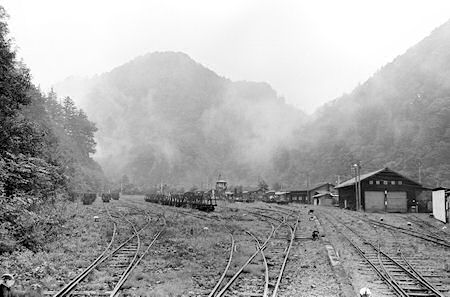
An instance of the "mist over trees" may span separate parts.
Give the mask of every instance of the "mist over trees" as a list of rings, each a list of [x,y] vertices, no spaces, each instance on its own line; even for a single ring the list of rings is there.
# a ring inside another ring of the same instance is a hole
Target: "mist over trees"
[[[382,68],[368,80],[354,89],[354,91],[329,103],[316,112],[310,122],[298,131],[298,146],[302,149],[290,152],[290,164],[301,166],[311,173],[312,179],[327,179],[333,181],[339,174],[342,178],[351,177],[350,164],[360,160],[365,172],[374,170],[387,166],[399,171],[414,179],[432,187],[439,185],[450,186],[450,27],[450,21],[432,32],[428,37]],[[291,174],[286,169],[282,175],[287,177]]]
[[[221,174],[232,183],[256,185],[261,176],[271,185],[278,184],[287,187],[305,187],[308,181],[312,183],[324,181],[335,182],[351,177],[351,164],[361,162],[363,173],[387,166],[429,186],[448,185],[450,178],[450,102],[450,26],[447,22],[426,38],[377,72],[370,79],[356,87],[354,91],[328,103],[311,116],[307,116],[284,102],[267,83],[235,82],[219,76],[181,53],[168,52],[148,54],[101,75],[88,79],[71,78],[57,85],[56,89],[63,95],[72,95],[85,109],[98,126],[98,152],[96,156],[108,175],[117,180],[124,174],[137,184],[157,184],[161,182],[182,185],[188,188],[190,184],[202,185]]]
[[[271,160],[275,151],[282,147],[288,147],[292,140],[292,131],[303,119],[304,115],[284,102],[267,83],[234,82],[219,76],[182,53],[166,52],[145,55],[89,81],[79,81],[78,89],[76,79],[71,79],[54,87],[62,94],[76,93],[85,95],[76,98],[99,127],[99,131],[96,135],[98,142],[98,159],[107,174],[117,180],[125,173],[134,182],[140,184],[157,184],[161,182],[178,185],[184,188],[214,182],[219,173],[233,183],[256,184],[260,175],[272,175]]]
[[[50,239],[55,233],[54,229],[62,219],[58,203],[68,190],[94,190],[99,188],[103,181],[102,171],[88,154],[95,152],[95,143],[93,139],[94,126],[82,111],[76,108],[70,98],[66,98],[63,104],[59,104],[54,93],[47,95],[43,94],[31,84],[29,71],[23,63],[17,61],[12,42],[8,35],[7,14],[0,5],[0,62],[1,66],[0,83],[0,252],[11,250],[20,244],[31,249],[38,249],[43,242]]]

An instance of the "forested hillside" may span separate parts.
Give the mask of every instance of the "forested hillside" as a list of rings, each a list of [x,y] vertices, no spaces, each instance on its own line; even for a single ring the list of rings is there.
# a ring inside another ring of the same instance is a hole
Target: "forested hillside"
[[[13,249],[19,244],[35,250],[45,241],[51,238],[55,228],[63,218],[58,210],[68,191],[92,191],[100,188],[104,180],[101,169],[90,156],[95,150],[94,133],[96,129],[83,112],[75,106],[71,99],[67,98],[60,104],[54,93],[43,94],[31,84],[29,71],[23,63],[17,61],[6,23],[7,14],[0,6],[0,62],[1,66],[0,81],[0,252]]]
[[[297,132],[299,150],[288,150],[285,163],[301,167],[312,174],[312,180],[327,179],[333,182],[339,174],[342,178],[351,176],[350,165],[360,160],[363,172],[388,166],[419,181],[419,166],[422,182],[429,186],[450,185],[450,22],[447,22],[422,41],[382,68],[364,83],[356,87],[352,93],[332,101],[318,111],[306,126]],[[289,176],[290,171],[284,171],[282,175]]]
[[[292,141],[292,132],[305,117],[301,112],[287,105],[267,83],[234,82],[219,76],[182,53],[165,52],[145,55],[100,76],[87,80],[69,79],[55,87],[61,94],[71,95],[86,108],[87,113],[98,125],[98,159],[106,173],[117,180],[124,174],[133,182],[143,185],[166,183],[187,187],[213,182],[220,174],[232,182],[255,185],[261,177],[272,176],[272,159],[279,147],[288,147]]]
[[[262,177],[271,184],[277,183],[290,187],[305,187],[308,179],[310,183],[324,181],[337,182],[338,178],[343,179],[351,177],[351,165],[360,161],[363,173],[388,166],[430,186],[450,184],[450,23],[446,23],[422,41],[383,67],[368,80],[355,88],[352,92],[330,102],[309,117],[284,102],[269,85],[264,83],[234,82],[219,76],[181,53],[170,52],[147,54],[104,74],[88,79],[71,78],[57,85],[56,89],[63,95],[72,95],[86,110],[89,115],[98,125],[98,159],[107,173],[118,181],[124,173],[132,182],[142,184],[157,184],[161,182],[181,185],[200,184],[215,178],[220,173],[233,183],[254,184]]]

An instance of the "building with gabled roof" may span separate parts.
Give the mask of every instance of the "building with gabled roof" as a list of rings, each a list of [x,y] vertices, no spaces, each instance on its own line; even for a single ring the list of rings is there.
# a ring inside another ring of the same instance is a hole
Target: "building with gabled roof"
[[[361,209],[367,212],[427,212],[431,211],[431,191],[420,184],[386,167],[360,176],[361,194]],[[338,191],[339,195],[339,207],[356,210],[356,194],[355,177],[341,183],[335,187]]]

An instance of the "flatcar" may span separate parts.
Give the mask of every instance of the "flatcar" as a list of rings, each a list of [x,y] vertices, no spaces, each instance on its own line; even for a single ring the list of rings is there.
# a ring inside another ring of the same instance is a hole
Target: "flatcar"
[[[193,191],[182,193],[171,193],[167,194],[155,193],[147,194],[145,197],[145,201],[165,205],[179,207],[191,208],[196,209],[207,212],[214,211],[216,205],[216,199],[215,194],[213,190],[207,192],[201,191]]]

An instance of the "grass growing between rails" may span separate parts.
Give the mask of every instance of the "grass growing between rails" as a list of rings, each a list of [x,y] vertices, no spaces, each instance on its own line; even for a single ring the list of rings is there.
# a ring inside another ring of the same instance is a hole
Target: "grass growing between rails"
[[[93,205],[84,205],[80,202],[70,203],[65,210],[66,221],[61,227],[59,232],[54,241],[45,245],[41,251],[36,252],[32,252],[28,250],[20,250],[0,255],[0,274],[7,273],[13,274],[16,279],[15,287],[18,289],[27,289],[36,284],[40,286],[43,290],[59,290],[69,280],[76,276],[80,272],[103,251],[111,237],[112,223],[108,218],[100,201],[96,201]],[[94,223],[94,216],[99,216],[100,220]]]

